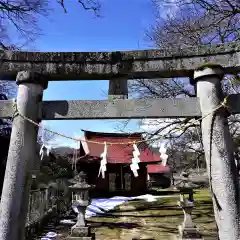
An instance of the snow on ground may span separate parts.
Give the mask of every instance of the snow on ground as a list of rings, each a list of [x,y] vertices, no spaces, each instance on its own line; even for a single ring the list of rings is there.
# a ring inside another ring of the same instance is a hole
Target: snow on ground
[[[158,200],[156,199],[163,196],[154,196],[149,194],[145,194],[147,195],[143,195],[134,197],[129,197],[117,196],[107,199],[93,199],[91,203],[87,208],[86,213],[86,218],[93,217],[91,216],[95,216],[98,214],[102,214],[109,211],[114,209],[116,207],[128,201],[139,199],[145,200],[149,202],[152,202]]]
[[[87,208],[85,217],[88,218],[94,216],[98,214],[102,214],[109,211],[122,204],[128,201],[139,199],[145,200],[149,202],[155,201],[160,197],[147,194],[148,195],[143,195],[135,197],[129,197],[117,196],[107,199],[108,198],[100,199],[93,199],[91,203]],[[58,240],[59,236],[54,232],[48,232],[45,237],[41,238],[41,240],[52,240],[50,239]],[[74,225],[75,223],[76,222],[68,219],[63,219],[65,220],[61,220],[61,224]],[[77,205],[73,205],[72,208],[73,208],[74,212],[78,213]]]
[[[115,197],[110,198],[92,199],[92,200],[91,204],[87,207],[85,217],[88,218],[94,216],[103,214],[109,211],[114,209],[116,207],[123,204],[128,201],[135,200],[144,200],[148,202],[153,202],[157,200],[158,198],[175,197],[180,197],[177,195],[172,195],[156,196],[149,194],[145,194],[147,195],[142,195],[134,197],[115,196]],[[75,224],[77,220],[73,220],[66,219],[62,220],[61,219],[61,224],[71,225],[71,226]],[[75,213],[79,213],[76,205],[73,205],[72,208]],[[51,238],[49,238],[44,238],[41,240],[47,240]]]

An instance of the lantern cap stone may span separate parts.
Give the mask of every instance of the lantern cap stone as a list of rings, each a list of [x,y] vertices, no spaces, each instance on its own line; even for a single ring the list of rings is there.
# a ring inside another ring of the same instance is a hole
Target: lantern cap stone
[[[87,183],[87,177],[86,172],[85,174],[82,170],[81,172],[77,174],[76,172],[75,175],[73,179],[69,180],[70,183],[74,183],[73,184],[72,186],[69,186],[69,189],[73,190],[71,191],[78,190],[83,190],[92,189],[94,186]]]

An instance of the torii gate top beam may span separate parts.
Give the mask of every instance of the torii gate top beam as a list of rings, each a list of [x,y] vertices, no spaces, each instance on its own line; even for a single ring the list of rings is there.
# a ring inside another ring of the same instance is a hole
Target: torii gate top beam
[[[0,51],[0,79],[9,80],[15,80],[17,72],[25,70],[32,70],[44,74],[47,80],[53,81],[70,80],[101,80],[112,79],[121,76],[128,76],[129,79],[140,78],[177,77],[187,77],[191,76],[196,67],[205,62],[216,62],[224,67],[226,73],[236,73],[240,71],[240,41],[216,45],[205,45],[182,49],[178,48],[169,50],[151,50],[129,51],[101,52],[31,52],[9,51]]]

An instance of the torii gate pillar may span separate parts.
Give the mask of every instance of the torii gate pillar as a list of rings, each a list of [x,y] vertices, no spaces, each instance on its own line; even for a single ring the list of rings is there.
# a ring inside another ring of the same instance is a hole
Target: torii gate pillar
[[[197,83],[197,95],[200,102],[200,106],[203,118],[201,123],[203,143],[209,178],[212,195],[215,217],[219,233],[219,240],[231,240],[240,239],[239,218],[239,184],[237,176],[237,171],[233,154],[233,142],[229,130],[227,115],[227,111],[223,107],[215,111],[214,110],[220,105],[224,98],[221,86],[221,81],[224,75],[224,69],[219,65],[210,66],[206,65],[197,69],[194,73],[194,78]]]
[[[25,226],[28,207],[29,195],[31,179],[31,172],[36,154],[37,135],[38,129],[35,125],[25,120],[20,116],[16,114],[13,120],[11,137],[7,162],[0,206],[0,240],[23,240],[25,233]],[[36,122],[38,122],[39,110],[39,104],[42,99],[43,91],[47,87],[47,83],[42,76],[30,71],[24,71],[18,73],[16,81],[19,86],[17,98],[17,104],[18,112]]]

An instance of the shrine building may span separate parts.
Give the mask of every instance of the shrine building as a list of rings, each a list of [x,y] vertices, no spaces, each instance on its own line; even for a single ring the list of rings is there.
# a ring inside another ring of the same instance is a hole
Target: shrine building
[[[147,192],[148,181],[158,179],[158,185],[163,188],[169,187],[171,182],[169,176],[170,171],[169,167],[161,164],[160,153],[159,154],[152,152],[149,146],[145,142],[143,143],[136,144],[140,154],[139,158],[140,162],[139,162],[138,176],[135,178],[130,166],[132,164],[133,152],[133,145],[131,144],[107,145],[106,169],[104,178],[99,173],[101,158],[100,157],[104,150],[104,144],[98,144],[98,142],[124,143],[144,140],[141,133],[133,133],[129,134],[125,133],[105,133],[82,130],[85,136],[81,139],[79,148],[73,157],[75,163],[78,171],[83,171],[87,174],[88,182],[95,185],[94,191],[102,194],[106,193],[121,194],[139,194]]]

